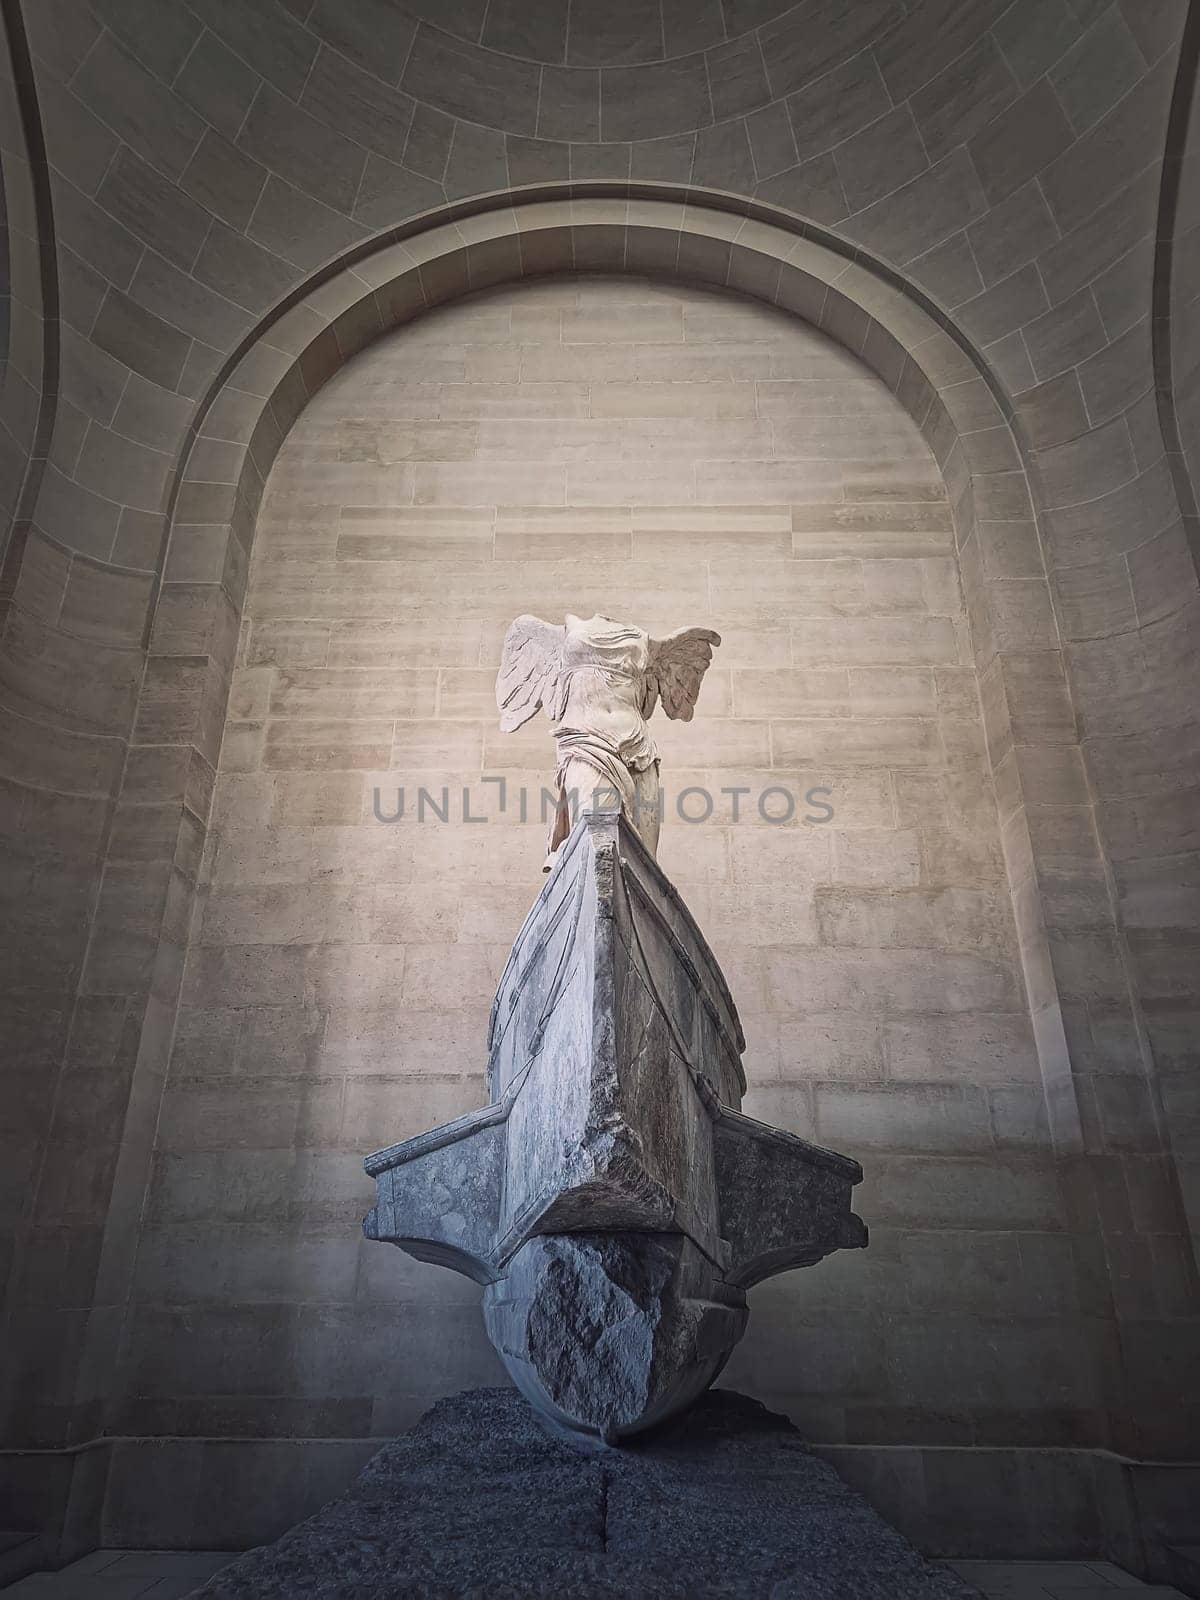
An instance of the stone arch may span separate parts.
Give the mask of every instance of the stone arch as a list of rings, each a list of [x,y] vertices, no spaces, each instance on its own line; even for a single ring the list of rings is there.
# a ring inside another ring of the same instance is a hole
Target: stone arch
[[[211,395],[225,420],[207,434],[191,420],[192,387],[180,386],[168,448],[202,440],[210,474],[190,479],[196,510],[263,422],[256,448],[268,459],[272,384],[346,308],[321,311],[320,291],[402,233],[373,239],[291,294],[303,270],[283,244],[285,198],[299,207],[304,263],[448,196],[491,196],[413,219],[405,238],[509,205],[687,198],[687,272],[710,209],[822,244],[929,316],[970,359],[964,379],[942,374],[931,386],[1014,394],[1012,432],[1027,472],[974,470],[956,503],[975,529],[961,539],[983,649],[1002,641],[983,677],[990,740],[1040,993],[1067,1001],[1046,1006],[1042,1053],[1066,1151],[1078,1120],[1086,1147],[1104,1158],[1073,1172],[1072,1211],[1115,1281],[1133,1261],[1144,1321],[1129,1333],[1129,1369],[1142,1368],[1127,1413],[1159,1411],[1158,1428],[1120,1436],[1133,1454],[1180,1454],[1183,1341],[1196,1283],[1183,1270],[1169,1204],[1176,1171],[1189,1162],[1194,1215],[1200,1214],[1195,1128],[1195,899],[1185,877],[1195,860],[1195,541],[1159,364],[1157,398],[1146,326],[1154,235],[1165,258],[1159,187],[1163,119],[1187,4],[1122,4],[1042,28],[1030,8],[993,1],[864,7],[849,32],[841,6],[757,7],[765,28],[729,42],[712,7],[671,7],[679,34],[630,61],[627,37],[566,70],[587,91],[555,125],[511,119],[531,58],[548,84],[563,70],[557,38],[515,47],[471,23],[473,0],[418,0],[357,19],[323,0],[301,22],[291,7],[162,0],[152,29],[118,6],[103,7],[109,32],[86,75],[74,74],[102,31],[99,6],[48,0],[24,8],[54,153],[59,256],[96,262],[101,293],[131,289],[140,314],[168,309],[127,280],[143,245],[156,254],[158,207],[148,206],[129,240],[90,202],[96,155],[123,148],[131,75],[153,140],[177,117],[213,139],[231,66],[249,101],[264,83],[286,137],[256,128],[245,149],[265,164],[277,209],[268,227],[228,231],[200,283],[227,287],[256,262],[244,324],[285,288],[284,313],[309,305],[272,347],[267,323],[258,324],[233,362],[258,348],[261,373],[226,391],[231,365]],[[23,791],[20,827],[49,852],[87,839],[86,902],[106,852],[145,896],[140,914],[118,883],[95,919],[101,972],[81,974],[89,925],[73,926],[81,947],[57,994],[35,993],[29,1010],[60,1012],[45,1073],[51,1098],[70,1105],[65,1022],[82,997],[112,1020],[125,996],[139,1063],[135,1097],[125,1104],[127,1051],[93,1037],[85,1065],[112,1076],[104,1162],[95,1137],[45,1124],[53,1178],[76,1166],[95,1175],[94,1232],[107,1214],[105,1270],[97,1283],[89,1241],[51,1311],[32,1289],[19,1309],[15,1388],[30,1370],[42,1420],[16,1439],[43,1446],[90,1434],[104,1390],[104,1351],[77,1383],[79,1340],[59,1330],[93,1304],[92,1345],[113,1325],[148,1157],[147,1109],[165,1060],[186,904],[213,777],[208,751],[220,727],[222,623],[206,609],[205,588],[237,593],[242,558],[219,535],[181,540],[161,591],[152,577],[161,527],[155,451],[122,436],[65,363],[60,453],[50,439],[47,476],[11,615],[24,615],[9,670],[31,709],[12,766]],[[385,141],[347,213],[331,210],[309,142],[359,135],[344,96],[317,122],[293,102],[318,48],[343,74],[395,65],[369,137]],[[74,469],[72,407],[83,407],[101,447],[119,449],[113,475],[153,481],[119,522],[95,470]],[[1158,296],[1154,343],[1178,351],[1169,376],[1184,445],[1197,408],[1186,362],[1190,312]],[[1063,112],[1059,66],[1107,47],[1125,62],[1083,120]],[[407,89],[446,132],[440,181],[420,175],[396,131]],[[206,313],[180,343],[208,374],[241,332],[243,312],[205,296]],[[857,63],[888,89],[837,119],[822,114],[824,88]],[[870,190],[843,196],[830,150],[834,124],[869,150]],[[721,188],[793,207],[897,263],[895,275],[798,219],[715,194]],[[399,74],[417,18],[430,16],[447,72]],[[127,753],[152,582],[162,615]],[[53,1200],[35,1206],[44,1250],[79,1221]],[[1197,118],[1167,137],[1166,161],[1191,171]],[[912,284],[923,284],[987,350],[981,361]],[[670,121],[600,127],[601,73],[608,105]],[[1190,90],[1197,52],[1194,6],[1174,91]],[[586,8],[617,34],[644,6]],[[616,188],[631,176],[694,185],[677,193]],[[191,70],[176,81],[173,51],[204,36]],[[64,280],[64,335],[88,297]],[[23,230],[28,284],[39,277],[35,231]],[[968,43],[981,92],[957,92]],[[675,98],[707,73],[696,118]],[[127,341],[117,376],[141,373],[136,339]],[[621,213],[584,219],[589,232],[627,227]],[[171,865],[169,904],[144,869]],[[5,149],[9,205],[25,179]],[[521,193],[515,186],[551,176],[564,187]],[[166,164],[177,202],[183,160]],[[121,1139],[119,1185],[106,1162]],[[475,103],[462,104],[467,60]],[[3,0],[10,28],[21,0]],[[115,835],[106,822],[119,785]],[[85,137],[70,137],[82,104]]]
[[[0,266],[8,299],[0,332],[0,591],[7,599],[15,584],[31,513],[36,500],[53,420],[59,382],[57,278],[53,224],[41,118],[32,83],[29,49],[19,8],[6,4],[0,12],[0,84],[13,109],[6,126],[0,187],[0,223],[3,227],[3,259]]]
[[[922,430],[947,481],[982,686],[988,741],[999,778],[1015,766],[1013,718],[1032,729],[1047,698],[1060,703],[1051,736],[1057,745],[1073,728],[1049,585],[1038,548],[1038,571],[1017,580],[991,575],[980,547],[979,523],[1011,522],[1026,534],[1037,513],[1020,435],[988,364],[963,335],[902,281],[813,228],[674,200],[580,196],[469,210],[363,252],[286,305],[231,359],[207,396],[173,495],[169,533],[148,633],[150,658],[143,696],[155,695],[173,660],[208,661],[193,728],[193,749],[205,768],[214,768],[258,504],[277,449],[304,405],[343,363],[383,333],[467,293],[523,278],[567,271],[627,271],[669,277],[748,295],[805,319],[861,357],[891,389]],[[1081,1136],[1045,935],[1037,915],[1034,853],[1024,812],[1027,799],[1013,770],[1005,837],[1022,954],[1056,1136],[1065,1149],[1078,1148]]]
[[[679,279],[754,297],[810,322],[862,358],[884,381],[921,427],[947,483],[980,683],[985,734],[1002,815],[1004,850],[1049,1119],[1066,1183],[1096,1189],[1107,1180],[1090,1131],[1056,974],[1077,930],[1057,921],[1057,906],[1094,889],[1093,864],[1101,857],[1055,607],[1038,532],[1041,486],[1023,420],[1013,415],[987,362],[955,326],[895,275],[811,227],[736,204],[724,209],[664,195],[544,194],[457,208],[358,251],[284,303],[231,357],[200,408],[182,467],[171,489],[168,531],[147,629],[147,661],[113,828],[124,837],[139,831],[169,869],[169,889],[151,924],[137,905],[126,927],[117,904],[106,923],[109,938],[142,951],[149,991],[117,1176],[118,1193],[106,1222],[98,1273],[120,1301],[135,1259],[141,1199],[150,1177],[156,1105],[165,1078],[192,903],[208,820],[258,506],[276,451],[305,404],[348,359],[384,332],[467,293],[539,274],[621,270]],[[95,1320],[83,1355],[100,1408],[115,1391],[120,1320]],[[1104,1209],[1091,1200],[1076,1211],[1081,1233],[1093,1229]],[[1113,1409],[1126,1407],[1125,1378],[1114,1375]],[[1105,1315],[1120,1315],[1108,1291]]]

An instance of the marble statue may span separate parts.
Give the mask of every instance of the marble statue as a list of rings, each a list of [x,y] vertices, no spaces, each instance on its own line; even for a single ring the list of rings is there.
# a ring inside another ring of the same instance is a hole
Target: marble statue
[[[747,1289],[766,1277],[866,1243],[866,1229],[849,1204],[862,1172],[857,1162],[742,1114],[744,1037],[724,977],[704,937],[623,808],[584,810],[555,854],[554,865],[513,946],[496,992],[487,1036],[489,1105],[366,1158],[377,1196],[363,1231],[418,1258],[448,1267],[482,1284],[485,1328],[510,1377],[546,1423],[573,1438],[616,1443],[682,1411],[714,1381],[747,1325]],[[560,638],[558,653],[533,645],[542,673],[514,673],[522,706],[549,700],[562,730],[585,740],[592,760],[614,764],[631,739],[642,755],[649,671],[656,647],[639,632],[596,618],[544,631]],[[574,625],[580,637],[604,636],[629,666],[616,670],[581,643],[588,679],[570,684]],[[696,664],[683,694],[690,706],[703,666]],[[583,703],[587,725],[576,729],[570,706]],[[587,710],[587,684],[602,692]]]
[[[700,687],[721,635],[706,628],[683,628],[658,641],[639,628],[599,614],[586,619],[568,613],[564,625],[554,625],[528,614],[517,617],[505,636],[496,687],[501,730],[513,733],[543,708],[551,722],[557,749],[556,782],[558,805],[551,824],[544,870],[550,872],[557,851],[570,832],[575,809],[605,795],[624,812],[652,858],[656,856],[660,819],[658,751],[646,724],[660,702],[669,719],[692,719]]]

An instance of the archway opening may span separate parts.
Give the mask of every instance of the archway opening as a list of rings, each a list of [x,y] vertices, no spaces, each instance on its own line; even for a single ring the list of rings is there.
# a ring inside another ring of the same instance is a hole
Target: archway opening
[[[211,826],[206,894],[190,948],[155,1161],[160,1173],[140,1249],[130,1404],[165,1398],[199,1420],[220,1403],[244,1433],[277,1415],[298,1431],[385,1434],[413,1420],[437,1394],[497,1377],[469,1284],[354,1239],[355,1216],[370,1203],[361,1154],[482,1104],[487,1006],[511,942],[538,887],[551,743],[538,723],[507,739],[496,730],[493,685],[503,631],[516,613],[608,612],[662,633],[691,622],[724,635],[693,724],[658,723],[667,813],[661,856],[722,961],[747,1028],[748,1111],[813,1138],[870,1154],[871,1256],[765,1285],[730,1377],[795,1413],[812,1437],[837,1443],[850,1415],[913,1413],[934,1443],[948,1394],[964,1416],[994,1378],[995,1347],[966,1341],[934,1383],[915,1324],[883,1314],[898,1270],[921,1275],[928,1314],[953,1315],[972,1241],[937,1196],[975,1188],[997,1257],[1012,1257],[1007,1314],[1038,1316],[1039,1279],[1021,1277],[1017,1234],[1062,1226],[1026,1216],[1029,1184],[1048,1186],[1052,1155],[1007,886],[947,489],[930,447],[891,389],[855,354],[809,323],[745,298],[656,278],[557,275],[470,295],[377,339],[325,380],[280,445],[260,507]],[[198,1347],[263,1381],[231,1401]],[[146,1378],[135,1353],[186,1311],[185,1328]]]

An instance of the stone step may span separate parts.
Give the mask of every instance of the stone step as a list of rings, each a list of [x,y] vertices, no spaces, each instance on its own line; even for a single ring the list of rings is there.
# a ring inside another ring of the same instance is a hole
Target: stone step
[[[44,1564],[41,1540],[37,1534],[23,1531],[0,1531],[0,1589],[16,1583],[25,1577],[42,1569]]]
[[[1200,1600],[1200,1541],[1170,1544],[1166,1547],[1172,1582],[1188,1596]]]

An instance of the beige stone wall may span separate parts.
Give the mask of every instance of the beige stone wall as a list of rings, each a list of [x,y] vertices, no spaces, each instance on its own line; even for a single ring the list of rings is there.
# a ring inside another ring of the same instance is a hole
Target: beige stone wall
[[[816,1438],[857,1442],[1089,1443],[1097,1404],[1024,1003],[944,488],[918,430],[868,369],[809,327],[744,301],[664,286],[585,279],[531,285],[451,307],[383,340],[329,382],[281,450],[260,519],[240,659],[222,757],[206,891],[195,925],[140,1254],[128,1352],[124,1432],[344,1436],[394,1431],[442,1391],[501,1378],[480,1328],[473,1285],[355,1237],[370,1195],[360,1156],[482,1102],[486,1008],[509,945],[540,882],[539,790],[553,756],[544,722],[506,739],[496,731],[492,686],[503,629],[517,612],[609,611],[656,630],[707,622],[725,636],[692,725],[658,723],[669,809],[660,855],[722,960],[747,1031],[748,1110],[863,1159],[872,1248],[762,1286],[728,1380],[789,1408]],[[714,818],[691,826],[674,813],[685,784],[714,794]],[[769,785],[796,797],[791,824],[764,823],[755,802]],[[414,818],[417,788],[450,790],[450,822]],[[508,779],[508,813],[500,818],[487,774]],[[489,822],[462,821],[462,786]],[[736,825],[724,788],[749,788]],[[521,825],[515,794],[526,785],[531,820]]]

